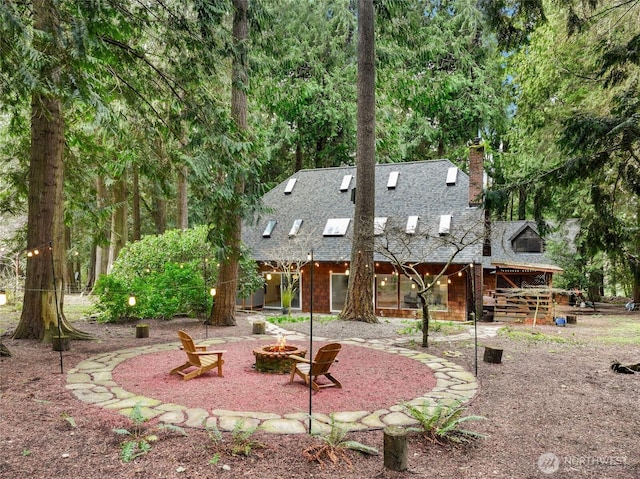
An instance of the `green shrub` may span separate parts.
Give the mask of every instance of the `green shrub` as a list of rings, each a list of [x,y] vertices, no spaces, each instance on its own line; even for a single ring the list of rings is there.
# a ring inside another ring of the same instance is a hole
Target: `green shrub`
[[[419,428],[409,428],[422,433],[423,437],[428,440],[437,444],[443,445],[448,442],[457,444],[470,442],[475,439],[480,439],[486,437],[479,433],[461,428],[462,424],[468,421],[484,420],[484,417],[475,415],[463,416],[465,409],[460,400],[456,401],[451,404],[439,403],[432,407],[426,402],[420,406],[416,406],[406,402],[404,406],[407,412],[420,423]]]
[[[210,287],[214,285],[219,272],[214,249],[207,240],[207,227],[198,227],[188,230],[172,230],[162,235],[147,236],[139,241],[127,244],[122,250],[109,275],[104,275],[97,279],[94,291],[98,298],[96,308],[101,314],[100,319],[104,321],[116,321],[122,319],[138,319],[150,318],[169,319],[179,313],[191,315],[201,315],[211,310],[213,298],[209,294]],[[254,290],[262,285],[262,278],[258,275],[256,263],[245,254],[240,264],[239,291]],[[129,294],[136,296],[135,307],[128,304]]]

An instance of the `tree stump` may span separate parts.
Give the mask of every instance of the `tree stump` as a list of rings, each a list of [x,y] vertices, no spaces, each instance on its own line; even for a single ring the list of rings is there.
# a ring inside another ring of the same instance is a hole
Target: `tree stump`
[[[577,315],[571,314],[567,314],[566,317],[567,324],[577,324]]]
[[[503,351],[504,350],[490,347],[485,347],[484,355],[483,357],[483,361],[489,363],[497,364],[501,363],[501,360]]]
[[[383,429],[384,439],[384,467],[393,471],[403,471],[407,469],[408,465],[407,432],[404,428],[396,426],[388,426]]]
[[[253,334],[265,335],[265,329],[266,328],[265,321],[254,321],[252,325],[252,330]]]
[[[149,325],[143,324],[139,324],[137,325],[136,326],[136,338],[148,338],[149,336]]]
[[[63,335],[59,336],[52,336],[52,347],[53,351],[68,351],[70,348],[70,340],[69,336]]]

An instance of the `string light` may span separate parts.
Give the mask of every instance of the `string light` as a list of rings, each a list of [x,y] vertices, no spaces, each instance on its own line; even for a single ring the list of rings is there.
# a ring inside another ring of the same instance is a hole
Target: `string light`
[[[5,290],[0,290],[0,306],[3,306],[7,304],[7,296]]]
[[[216,296],[216,288],[214,287],[213,286],[210,290],[210,294],[212,297]]]
[[[128,305],[132,307],[136,305],[136,298],[134,294],[132,293],[130,293],[128,300]]]

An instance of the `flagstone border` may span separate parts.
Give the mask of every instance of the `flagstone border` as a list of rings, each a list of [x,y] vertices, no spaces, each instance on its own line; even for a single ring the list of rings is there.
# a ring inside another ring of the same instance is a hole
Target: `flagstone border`
[[[112,372],[120,363],[138,355],[175,350],[180,343],[168,343],[132,348],[96,355],[82,361],[67,373],[67,388],[82,402],[118,412],[130,418],[134,406],[139,405],[142,413],[146,419],[156,418],[161,422],[183,427],[199,428],[204,427],[214,427],[222,431],[231,431],[240,426],[247,429],[254,428],[273,434],[299,434],[308,432],[309,417],[306,413],[276,414],[259,412],[196,408],[189,408],[179,404],[164,402],[127,391],[114,382]],[[475,377],[460,366],[446,359],[396,345],[393,341],[351,338],[340,343],[365,347],[403,356],[418,361],[433,370],[436,380],[436,386],[408,403],[415,405],[449,403],[457,401],[467,402],[478,392],[478,383]],[[419,423],[407,413],[401,403],[388,408],[371,411],[346,411],[332,414],[333,420],[348,431],[379,429],[389,426],[411,426]],[[316,413],[312,415],[312,432],[326,433],[330,431],[332,420],[328,415]],[[254,341],[265,336],[252,336],[214,338],[199,342],[208,346],[240,341]],[[286,334],[289,338],[300,340],[299,334],[286,331],[276,327],[271,327],[269,333]],[[330,339],[313,337],[315,341],[324,341]]]

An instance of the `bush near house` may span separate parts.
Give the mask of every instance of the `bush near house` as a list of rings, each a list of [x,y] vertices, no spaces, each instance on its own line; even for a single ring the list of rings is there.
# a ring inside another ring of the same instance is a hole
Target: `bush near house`
[[[141,319],[146,318],[169,319],[177,314],[198,315],[207,314],[211,309],[213,300],[208,291],[216,282],[218,271],[215,248],[207,241],[208,227],[197,227],[189,230],[171,230],[162,235],[147,236],[136,242],[127,244],[114,264],[110,274],[101,276],[96,283],[94,291],[98,298],[96,309],[101,313],[100,321],[110,322],[126,319]],[[244,254],[240,267],[239,290],[258,288],[262,279],[258,274],[255,262]],[[136,297],[136,305],[130,306],[128,302],[130,294]]]

